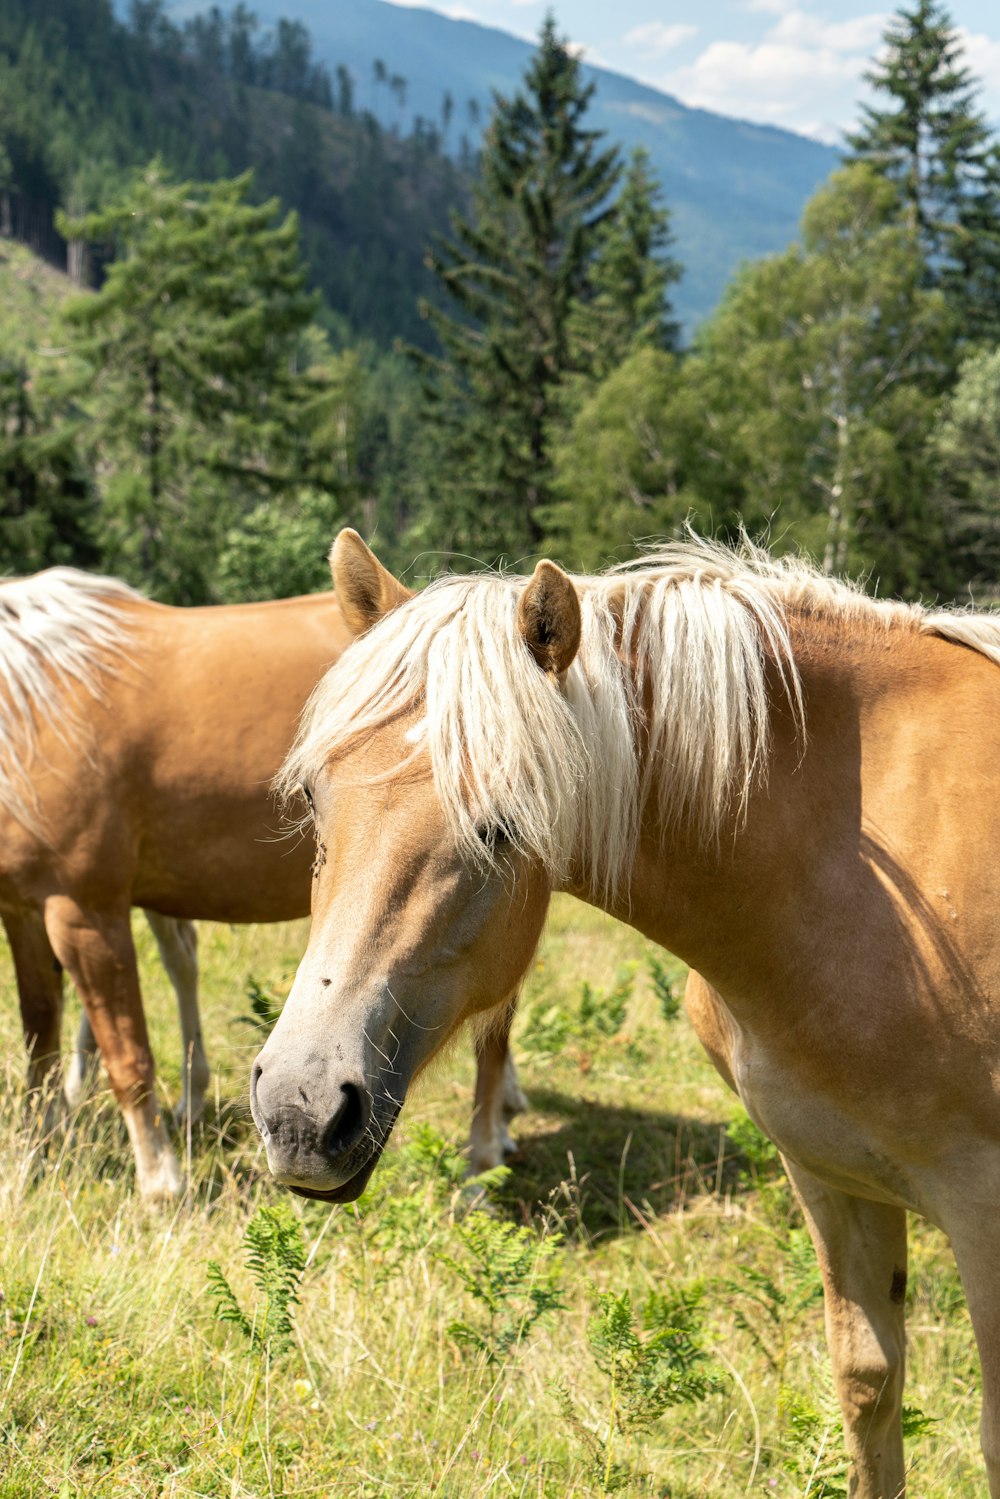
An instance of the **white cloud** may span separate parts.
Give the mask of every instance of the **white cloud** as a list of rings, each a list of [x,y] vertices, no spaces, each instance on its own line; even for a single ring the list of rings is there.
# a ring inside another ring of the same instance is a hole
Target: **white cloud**
[[[659,56],[698,35],[698,27],[686,23],[668,24],[653,22],[632,28],[623,38],[624,44],[631,47],[640,48],[648,54]]]
[[[847,21],[830,23],[797,7],[786,11],[768,34],[767,40],[780,43],[828,48],[837,52],[863,51],[868,55],[880,41],[889,17],[885,12],[872,12]]]
[[[830,121],[804,121],[796,122],[795,127],[796,131],[826,145],[838,146],[842,143],[844,136],[844,127]]]
[[[760,42],[713,41],[690,65],[676,70],[661,84],[687,103],[728,114],[785,123],[825,141],[836,139],[838,128],[834,121],[849,117],[862,84],[862,77],[884,31],[888,13],[872,10],[848,20],[830,20],[830,6],[814,12],[799,0],[746,0],[747,8],[772,17]]]
[[[798,0],[746,0],[745,8],[752,12],[761,12],[769,14],[780,15],[796,8]]]
[[[725,113],[779,121],[823,106],[825,93],[839,93],[843,86],[859,78],[868,62],[867,55],[844,54],[829,46],[810,47],[766,40],[757,45],[734,42],[714,42],[689,66],[675,71],[664,82],[664,86],[689,104]]]
[[[982,81],[987,91],[993,93],[1000,89],[1000,40],[991,39],[984,34],[971,33],[963,28],[959,28],[959,35],[965,49],[965,62],[977,78]],[[996,109],[996,100],[992,106]]]
[[[415,8],[430,9],[450,19],[481,22],[481,17],[465,6],[460,4],[433,4],[428,0],[389,0],[390,3],[403,8]]]

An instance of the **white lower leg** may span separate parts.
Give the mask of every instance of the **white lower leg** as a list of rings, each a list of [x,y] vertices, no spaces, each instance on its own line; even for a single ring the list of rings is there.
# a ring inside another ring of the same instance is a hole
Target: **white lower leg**
[[[71,1108],[78,1107],[92,1092],[99,1064],[96,1042],[88,1019],[85,1012],[81,1017],[74,1049],[71,1054],[64,1078],[65,1099]]]
[[[141,1103],[123,1105],[122,1110],[135,1157],[137,1184],[140,1195],[146,1199],[174,1198],[182,1194],[184,1183],[180,1167],[169,1140],[154,1096],[144,1099]]]
[[[197,930],[193,922],[146,911],[146,917],[154,936],[165,968],[176,994],[183,1046],[183,1082],[179,1112],[181,1125],[193,1125],[203,1116],[206,1090],[210,1079],[210,1070],[202,1039],[198,994],[198,977]]]

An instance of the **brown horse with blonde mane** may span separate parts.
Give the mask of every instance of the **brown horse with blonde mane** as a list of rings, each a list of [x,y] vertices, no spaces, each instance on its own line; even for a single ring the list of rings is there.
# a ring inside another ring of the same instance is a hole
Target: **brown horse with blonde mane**
[[[60,1057],[63,967],[75,982],[132,1139],[140,1193],[171,1196],[182,1188],[181,1174],[159,1110],[130,923],[130,906],[144,906],[178,994],[189,1057],[183,1107],[196,1118],[206,1077],[196,1003],[197,961],[187,917],[240,923],[287,920],[308,914],[313,852],[311,840],[287,835],[268,791],[310,690],[352,638],[330,593],[248,605],[179,609],[150,602],[120,582],[55,568],[36,577],[0,583],[0,913],[11,944],[29,1056],[29,1089],[51,1100]],[[518,1103],[516,1081],[505,1068],[506,1035],[492,1033],[481,1043],[472,1166],[496,1165],[502,1150],[504,1086],[511,1111]]]
[[[717,1069],[782,1152],[820,1259],[831,1353],[857,1499],[897,1499],[906,1489],[901,1427],[908,1209],[940,1225],[951,1239],[968,1300],[983,1367],[982,1439],[993,1499],[1000,1497],[1000,959],[1000,620],[871,600],[801,564],[692,542],[601,577],[573,578],[544,561],[531,577],[444,578],[387,617],[395,583],[352,531],[335,543],[333,577],[348,626],[362,637],[317,688],[281,777],[285,793],[304,788],[326,856],[314,886],[312,935],[282,1016],[252,1069],[252,1106],[276,1178],[306,1195],[348,1202],[364,1188],[414,1076],[466,1016],[502,1003],[530,963],[553,889],[568,890],[623,919],[691,964],[688,1011]]]

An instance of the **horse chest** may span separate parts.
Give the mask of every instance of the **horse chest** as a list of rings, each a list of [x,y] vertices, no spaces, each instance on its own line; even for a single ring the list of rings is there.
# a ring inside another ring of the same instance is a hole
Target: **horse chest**
[[[784,1058],[776,1058],[763,1046],[734,1027],[731,1057],[732,1075],[737,1091],[751,1119],[790,1158],[833,1187],[857,1195],[927,1213],[928,1205],[924,1200],[915,1171],[891,1152],[877,1130],[833,1094],[817,1091],[813,1080],[799,1074]]]

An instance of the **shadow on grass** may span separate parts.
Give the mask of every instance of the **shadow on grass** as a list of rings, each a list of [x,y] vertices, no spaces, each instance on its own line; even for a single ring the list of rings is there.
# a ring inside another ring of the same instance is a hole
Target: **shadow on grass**
[[[611,1104],[537,1085],[532,1088],[529,1111],[515,1120],[514,1133],[519,1149],[509,1177],[497,1193],[498,1207],[516,1221],[527,1221],[542,1211],[562,1219],[567,1235],[593,1241],[639,1231],[645,1220],[681,1211],[697,1199],[737,1197],[781,1176],[780,1165],[750,1160],[722,1122],[707,1122],[668,1112]],[[233,1098],[208,1099],[204,1117],[190,1134],[190,1151],[184,1131],[171,1127],[171,1140],[184,1167],[189,1167],[195,1202],[207,1207],[228,1192],[250,1199],[262,1188],[280,1193],[269,1172],[244,1091]],[[92,1182],[119,1181],[132,1175],[132,1156],[121,1114],[106,1091],[88,1100],[76,1114],[67,1139],[61,1134],[37,1153],[34,1174],[40,1179],[53,1170],[68,1170]]]
[[[706,1122],[671,1113],[613,1105],[533,1087],[529,1112],[515,1120],[513,1130],[519,1149],[499,1198],[506,1211],[526,1217],[540,1206],[551,1206],[566,1222],[567,1230],[593,1240],[640,1230],[643,1219],[680,1211],[698,1197],[735,1197],[752,1191],[760,1180],[781,1177],[777,1163],[761,1172],[729,1135],[723,1122]]]

